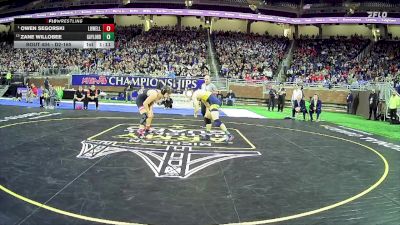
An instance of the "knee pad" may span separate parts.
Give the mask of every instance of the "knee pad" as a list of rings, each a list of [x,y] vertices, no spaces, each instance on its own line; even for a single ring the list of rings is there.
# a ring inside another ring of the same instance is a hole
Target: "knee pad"
[[[222,123],[220,119],[218,119],[214,121],[214,126],[216,127],[220,127]]]
[[[207,118],[204,118],[204,121],[206,125],[209,124],[213,123],[212,122],[211,119]]]
[[[147,113],[144,113],[142,116],[141,121],[140,119],[140,124],[143,125],[145,125],[147,118],[148,118]]]
[[[220,111],[216,108],[213,108],[210,110],[211,112],[218,111],[216,112]]]

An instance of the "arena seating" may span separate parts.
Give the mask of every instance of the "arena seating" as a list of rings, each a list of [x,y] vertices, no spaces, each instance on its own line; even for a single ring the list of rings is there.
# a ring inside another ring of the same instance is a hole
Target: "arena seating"
[[[277,70],[280,62],[284,57],[288,47],[289,39],[282,37],[273,37],[265,35],[247,34],[232,32],[216,32],[213,36],[216,52],[221,65],[221,74],[224,76],[229,78],[242,79],[249,77],[263,79],[260,77],[265,77],[269,75],[273,75]]]
[[[293,61],[291,66],[287,72],[288,76],[287,81],[293,81],[310,83],[313,82],[323,82],[328,80],[334,84],[349,81],[349,72],[357,63],[355,59],[362,50],[369,44],[370,40],[355,36],[350,38],[340,37],[325,39],[311,39],[307,38],[298,40],[297,48],[294,50],[293,57]]]
[[[94,71],[105,73],[110,73],[137,74],[159,76],[202,76],[209,73],[206,62],[206,31],[201,29],[191,28],[183,28],[178,30],[171,27],[155,27],[148,32],[142,32],[141,28],[133,26],[131,27],[121,27],[117,28],[116,41],[116,48],[111,50],[79,49],[14,49],[12,43],[8,42],[0,42],[0,71],[27,72],[49,72],[47,70],[59,69],[61,73],[65,74],[72,70],[82,71],[89,73]]]
[[[374,44],[373,48],[371,50],[364,59],[357,63],[351,72],[357,79],[371,80],[384,82],[385,81],[392,82],[398,74],[400,66],[400,41],[381,40]]]

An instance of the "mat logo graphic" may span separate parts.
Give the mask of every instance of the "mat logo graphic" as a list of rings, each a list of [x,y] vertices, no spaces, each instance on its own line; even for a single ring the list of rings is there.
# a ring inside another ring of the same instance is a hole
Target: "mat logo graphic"
[[[231,132],[236,136],[235,143],[228,144],[224,143],[223,133],[219,131],[212,132],[210,139],[204,142],[202,136],[206,133],[201,129],[194,129],[189,127],[192,125],[160,125],[160,127],[155,127],[151,134],[147,135],[145,139],[139,139],[136,135],[137,126],[126,124],[119,124],[113,127],[82,141],[82,149],[77,157],[80,158],[92,159],[115,153],[126,152],[132,152],[142,158],[154,173],[156,177],[186,178],[203,169],[216,163],[230,159],[243,157],[260,156],[261,152],[255,151],[255,147],[239,130],[233,129]]]

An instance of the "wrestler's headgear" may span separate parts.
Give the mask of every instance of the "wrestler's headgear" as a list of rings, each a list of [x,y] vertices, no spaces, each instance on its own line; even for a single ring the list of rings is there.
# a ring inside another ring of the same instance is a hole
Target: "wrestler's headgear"
[[[161,94],[164,95],[167,93],[170,94],[172,93],[172,88],[170,86],[166,85],[165,86],[161,88]]]

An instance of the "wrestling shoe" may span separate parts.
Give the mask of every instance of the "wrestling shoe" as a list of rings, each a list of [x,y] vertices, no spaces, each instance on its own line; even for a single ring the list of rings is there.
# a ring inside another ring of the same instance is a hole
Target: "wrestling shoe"
[[[143,138],[146,136],[146,130],[142,128],[139,128],[136,133],[137,133],[138,138],[142,139]]]
[[[234,137],[232,134],[227,134],[225,137],[225,141],[226,143],[231,142],[233,141]]]
[[[210,141],[211,140],[211,136],[208,134],[204,134],[206,135],[201,135],[200,138],[201,141]]]

